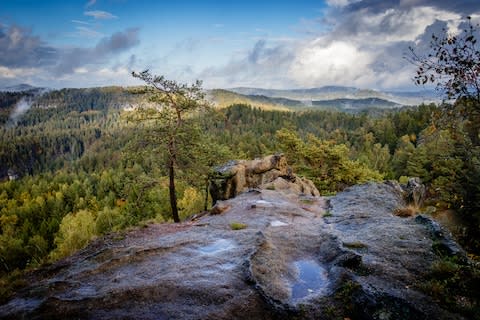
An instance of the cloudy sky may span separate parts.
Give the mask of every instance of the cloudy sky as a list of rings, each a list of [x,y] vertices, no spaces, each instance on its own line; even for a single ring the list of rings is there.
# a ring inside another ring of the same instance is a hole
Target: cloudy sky
[[[440,34],[444,28],[453,33],[458,32],[464,17],[471,16],[475,22],[480,22],[480,0],[361,0],[289,1],[267,0],[220,1],[90,0],[77,1],[73,0],[0,0],[0,86],[22,83],[57,88],[139,84],[130,75],[132,70],[139,71],[147,69],[175,80],[185,82],[202,79],[206,88],[246,86],[269,88],[299,88],[329,85],[343,85],[363,88],[405,90],[411,88],[414,69],[404,58],[409,46],[414,46],[420,50],[427,48],[432,33]]]

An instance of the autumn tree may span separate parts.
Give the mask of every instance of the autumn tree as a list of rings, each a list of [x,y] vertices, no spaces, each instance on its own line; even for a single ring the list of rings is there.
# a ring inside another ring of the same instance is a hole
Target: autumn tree
[[[165,163],[167,168],[169,180],[169,197],[172,214],[174,222],[180,222],[177,204],[177,199],[175,183],[176,170],[181,163],[189,160],[188,153],[199,139],[200,131],[192,117],[195,113],[208,106],[203,93],[200,80],[191,85],[185,84],[180,84],[172,80],[168,80],[163,76],[152,75],[148,69],[139,73],[133,72],[132,76],[146,82],[145,88],[139,92],[147,95],[148,99],[151,104],[146,107],[137,110],[137,119],[146,123],[152,125],[150,133],[153,135],[154,141],[162,146],[166,152]]]
[[[480,84],[480,48],[478,41],[480,28],[478,24],[474,24],[470,16],[462,24],[463,29],[457,34],[453,34],[444,29],[442,35],[432,35],[429,52],[423,55],[418,54],[412,47],[409,60],[418,67],[414,79],[417,84],[422,85],[430,83],[436,84],[438,89],[443,92],[452,103],[445,103],[442,107],[439,116],[434,117],[434,126],[430,128],[430,136],[437,137],[432,147],[441,144],[448,146],[449,152],[436,155],[429,150],[426,142],[418,145],[430,162],[435,163],[439,159],[443,162],[435,166],[431,166],[430,171],[441,173],[436,179],[437,185],[432,181],[432,189],[442,189],[443,194],[449,194],[457,208],[464,213],[471,226],[472,241],[480,248],[480,240],[477,235],[480,228]],[[441,134],[442,129],[449,131],[449,138],[445,133]],[[453,182],[456,188],[451,189]]]

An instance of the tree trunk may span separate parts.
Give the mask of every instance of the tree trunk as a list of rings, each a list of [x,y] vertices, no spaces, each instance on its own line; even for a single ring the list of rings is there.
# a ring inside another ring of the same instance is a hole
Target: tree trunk
[[[177,201],[175,187],[175,178],[174,165],[174,161],[173,159],[169,159],[169,187],[170,203],[172,211],[172,216],[175,223],[179,223],[180,219],[178,214]]]
[[[208,203],[209,187],[209,180],[207,177],[205,187],[205,194],[204,207],[204,211],[207,211],[208,209]]]

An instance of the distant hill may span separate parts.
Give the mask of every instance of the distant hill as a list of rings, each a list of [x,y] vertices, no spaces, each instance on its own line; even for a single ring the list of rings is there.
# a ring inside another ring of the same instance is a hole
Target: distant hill
[[[208,91],[208,97],[215,105],[221,108],[234,104],[247,104],[264,109],[271,110],[287,110],[294,111],[310,109],[332,110],[356,113],[367,110],[378,109],[387,109],[400,108],[405,105],[391,100],[375,97],[362,97],[357,93],[357,97],[344,93],[348,92],[352,93],[355,88],[345,88],[345,90],[339,87],[326,87],[319,90],[315,89],[295,90],[295,94],[298,95],[307,92],[313,93],[315,97],[328,95],[331,99],[312,99],[304,100],[281,97],[269,96],[267,94],[274,95],[282,90],[270,90],[249,88],[241,89],[244,94],[227,90],[217,89]],[[261,96],[255,93],[263,93]],[[344,98],[334,98],[332,97],[343,97]],[[343,96],[339,93],[343,91]],[[347,96],[352,98],[345,98]]]
[[[324,87],[304,89],[297,89],[283,90],[255,88],[242,87],[227,89],[238,94],[249,95],[259,95],[274,98],[282,98],[296,100],[306,103],[311,103],[311,101],[318,101],[342,99],[361,99],[376,98],[395,103],[395,104],[407,106],[412,105],[418,105],[422,103],[441,102],[436,91],[432,90],[406,91],[381,91],[366,89],[360,89],[352,87],[334,86],[324,86]]]
[[[233,104],[246,104],[258,107],[263,109],[270,110],[281,110],[288,111],[290,104],[301,104],[301,102],[280,98],[272,98],[265,96],[252,96],[236,93],[228,90],[220,89],[214,89],[207,92],[207,99],[214,103],[217,107],[224,108],[229,106]]]
[[[14,85],[10,86],[0,87],[0,91],[3,92],[19,92],[37,90],[42,89],[44,88],[35,87],[28,84],[22,83],[23,84]]]
[[[343,111],[354,110],[362,110],[371,108],[386,109],[399,108],[403,106],[403,105],[390,101],[378,98],[349,99],[343,98],[345,99],[322,100],[318,101],[312,101],[312,106],[315,107],[334,108],[339,109]]]

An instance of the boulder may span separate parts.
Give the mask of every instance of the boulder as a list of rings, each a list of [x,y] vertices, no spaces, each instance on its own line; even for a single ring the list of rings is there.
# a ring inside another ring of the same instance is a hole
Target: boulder
[[[426,189],[425,185],[421,182],[420,178],[416,177],[411,177],[413,178],[409,178],[407,183],[403,188],[405,192],[405,197],[407,202],[412,204],[417,207],[422,207],[425,199],[426,193]]]
[[[314,196],[319,196],[318,190],[310,180],[298,177],[287,164],[287,160],[283,154],[275,154],[260,159],[250,160],[234,160],[216,168],[214,170],[210,176],[210,183],[209,190],[214,203],[220,200],[226,200],[234,197],[248,190],[257,188],[262,189],[266,188],[284,190],[282,191],[301,193]]]

